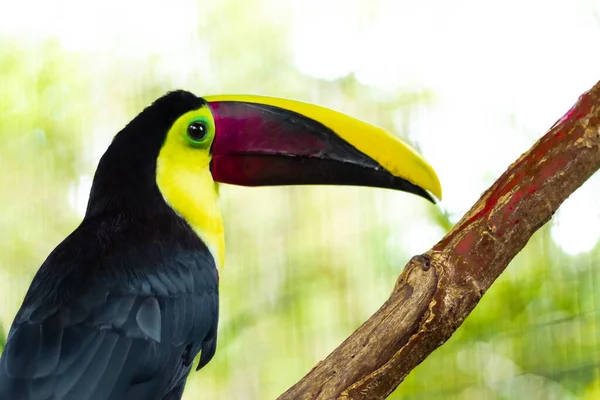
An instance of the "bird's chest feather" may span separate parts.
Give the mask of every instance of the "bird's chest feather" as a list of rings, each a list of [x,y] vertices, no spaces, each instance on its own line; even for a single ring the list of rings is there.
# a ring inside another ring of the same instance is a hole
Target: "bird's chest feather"
[[[208,169],[194,170],[189,170],[189,164],[184,163],[176,157],[161,153],[157,163],[157,184],[167,204],[190,225],[195,232],[207,246],[211,253],[219,270],[224,267],[225,251],[225,245],[223,221],[218,204],[218,189]]]

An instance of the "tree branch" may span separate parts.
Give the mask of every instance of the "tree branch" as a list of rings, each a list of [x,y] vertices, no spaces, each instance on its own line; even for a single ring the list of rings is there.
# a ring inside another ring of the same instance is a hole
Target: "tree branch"
[[[523,155],[488,189],[471,209],[448,234],[427,253],[412,258],[398,279],[390,297],[377,312],[301,380],[278,399],[382,399],[388,396],[417,365],[450,337],[474,308],[486,291],[535,232],[548,221],[564,200],[588,179],[600,166],[600,82],[580,97],[576,105],[551,128],[528,152]]]

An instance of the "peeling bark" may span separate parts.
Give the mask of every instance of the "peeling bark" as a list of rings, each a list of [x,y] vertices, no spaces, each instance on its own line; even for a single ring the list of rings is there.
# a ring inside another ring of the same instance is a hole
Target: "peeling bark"
[[[581,96],[576,105],[559,120],[529,151],[524,154],[488,189],[471,209],[442,240],[426,253],[412,258],[398,279],[391,295],[381,308],[325,359],[278,399],[382,399],[387,397],[418,364],[450,337],[474,308],[483,295],[535,232],[549,220],[564,200],[588,179],[600,166],[600,81],[589,91]]]

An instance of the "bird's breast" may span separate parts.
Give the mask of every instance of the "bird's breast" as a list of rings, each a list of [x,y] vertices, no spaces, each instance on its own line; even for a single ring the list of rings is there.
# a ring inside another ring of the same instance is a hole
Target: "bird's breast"
[[[178,164],[170,164],[159,157],[157,165],[157,184],[167,204],[181,217],[187,222],[199,237],[206,245],[211,253],[219,270],[223,268],[225,260],[225,248],[224,227],[221,213],[218,203],[218,192],[209,169],[193,171],[184,166],[178,166]]]

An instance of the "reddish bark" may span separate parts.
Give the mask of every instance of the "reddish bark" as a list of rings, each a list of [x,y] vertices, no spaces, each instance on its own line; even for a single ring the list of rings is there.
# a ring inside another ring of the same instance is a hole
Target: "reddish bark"
[[[388,396],[417,365],[450,337],[474,308],[482,296],[515,256],[526,244],[535,231],[547,222],[565,199],[590,177],[600,166],[600,81],[588,92],[582,95],[576,105],[559,120],[529,151],[524,154],[488,189],[471,209],[448,234],[427,253],[412,258],[400,276],[390,297],[376,313],[302,379],[278,399],[382,399]]]

